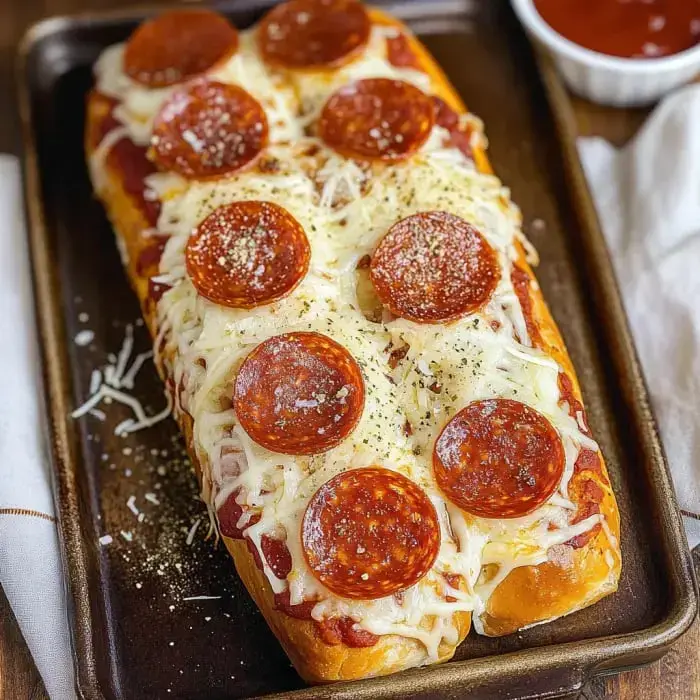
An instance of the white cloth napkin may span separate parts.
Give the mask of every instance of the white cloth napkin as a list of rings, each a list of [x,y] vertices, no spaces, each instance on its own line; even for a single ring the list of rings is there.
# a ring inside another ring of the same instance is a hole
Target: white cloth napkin
[[[76,696],[64,590],[64,581],[59,552],[45,441],[42,427],[37,348],[23,211],[20,169],[16,158],[0,155],[0,339],[0,386],[2,393],[0,404],[0,581],[52,700],[73,700]]]
[[[667,97],[656,109],[633,141],[619,151],[600,138],[579,139],[579,150],[612,258],[675,484],[690,546],[700,544],[700,85],[687,87]]]

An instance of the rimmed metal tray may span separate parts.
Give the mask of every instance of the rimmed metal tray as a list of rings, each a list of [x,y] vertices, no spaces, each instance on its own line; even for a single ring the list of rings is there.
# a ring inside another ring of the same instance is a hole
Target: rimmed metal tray
[[[470,634],[449,664],[379,679],[306,689],[241,585],[226,552],[201,539],[207,520],[172,420],[126,438],[114,437],[114,426],[130,414],[116,403],[105,407],[105,421],[93,415],[74,421],[69,413],[87,397],[91,373],[121,347],[126,325],[139,316],[102,209],[92,196],[84,162],[82,139],[86,93],[91,83],[90,66],[104,47],[125,38],[146,11],[85,15],[44,21],[30,30],[21,48],[20,96],[25,142],[26,192],[55,481],[79,689],[84,698],[239,698],[260,695],[302,698],[425,698],[554,696],[579,689],[591,675],[635,666],[657,659],[690,624],[697,610],[693,573],[669,477],[603,240],[576,155],[567,98],[546,59],[540,73],[535,59],[505,1],[401,2],[386,7],[411,25],[440,62],[471,109],[486,121],[493,164],[522,208],[528,232],[543,258],[537,275],[577,367],[594,432],[606,457],[621,510],[624,563],[620,591],[590,608],[563,619],[497,640]],[[136,376],[136,393],[154,411],[162,407],[162,393],[152,367],[146,366]],[[262,13],[263,3],[248,0],[219,5],[243,28]],[[148,349],[145,329],[135,326],[136,350]]]

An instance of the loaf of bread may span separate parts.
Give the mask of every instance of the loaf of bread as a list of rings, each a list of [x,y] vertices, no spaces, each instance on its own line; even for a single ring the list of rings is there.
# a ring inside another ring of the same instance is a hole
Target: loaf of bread
[[[311,683],[363,678],[448,660],[470,631],[499,636],[579,610],[615,590],[620,574],[619,516],[602,455],[589,430],[575,371],[529,265],[537,256],[522,234],[520,214],[489,167],[481,122],[469,113],[431,56],[403,24],[354,0],[291,0],[272,9],[258,25],[240,32],[214,11],[187,8],[155,17],[100,57],[87,107],[86,151],[93,183],[113,225],[127,272],[154,340],[155,357],[214,521],[243,581],[300,674]]]

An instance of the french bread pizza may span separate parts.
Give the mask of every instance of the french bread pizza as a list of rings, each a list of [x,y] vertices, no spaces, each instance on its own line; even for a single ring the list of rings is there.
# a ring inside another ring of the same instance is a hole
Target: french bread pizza
[[[521,231],[521,215],[489,165],[482,125],[466,108],[428,52],[403,24],[354,0],[293,0],[276,6],[255,26],[240,32],[224,17],[206,9],[180,9],[146,20],[125,42],[105,49],[95,66],[95,84],[87,103],[86,151],[93,185],[113,225],[122,259],[154,341],[154,357],[200,481],[202,498],[242,580],[302,677],[312,683],[364,678],[448,660],[469,633],[503,635],[577,611],[616,590],[620,572],[619,515],[603,458],[588,426],[575,371],[530,267],[537,255]]]

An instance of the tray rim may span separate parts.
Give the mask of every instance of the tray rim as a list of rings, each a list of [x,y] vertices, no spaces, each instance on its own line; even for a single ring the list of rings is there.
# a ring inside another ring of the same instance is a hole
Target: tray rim
[[[418,693],[454,689],[461,683],[478,682],[476,688],[485,690],[508,673],[525,679],[531,673],[553,672],[552,690],[516,696],[522,699],[558,696],[581,688],[592,676],[613,673],[651,663],[664,655],[672,643],[686,632],[698,614],[697,584],[666,457],[661,442],[604,237],[576,148],[576,133],[571,101],[550,56],[535,48],[534,56],[547,98],[567,176],[568,195],[581,228],[588,229],[586,241],[596,265],[598,302],[605,304],[616,328],[618,371],[628,373],[626,402],[641,441],[640,447],[658,484],[655,498],[662,514],[662,536],[665,541],[665,558],[675,600],[663,619],[651,626],[634,632],[530,648],[518,651],[409,670],[400,674],[258,696],[273,700],[326,698],[375,700],[377,691],[391,683],[390,697],[408,697]],[[28,27],[18,47],[15,73],[21,131],[24,197],[27,214],[32,282],[40,352],[47,440],[51,448],[51,477],[56,506],[77,690],[81,698],[105,699],[94,663],[95,649],[80,518],[75,456],[68,433],[70,382],[64,371],[66,347],[59,296],[51,292],[61,284],[53,269],[45,242],[48,238],[38,165],[38,150],[33,129],[32,91],[28,78],[28,60],[35,47],[48,36],[76,25],[87,26],[136,19],[177,5],[140,4],[117,8],[63,14],[40,20]],[[243,12],[271,5],[275,0],[244,0],[233,5],[216,3],[215,10]],[[466,7],[462,0],[439,0],[430,4],[434,14]],[[382,8],[411,20],[411,14],[393,8],[406,8],[406,0],[381,2]]]

